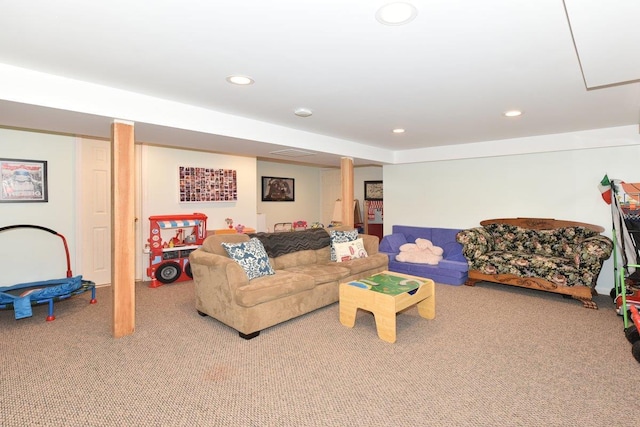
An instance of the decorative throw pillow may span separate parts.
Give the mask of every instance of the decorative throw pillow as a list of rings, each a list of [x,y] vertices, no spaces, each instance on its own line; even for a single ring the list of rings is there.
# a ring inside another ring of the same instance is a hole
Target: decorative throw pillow
[[[366,258],[368,255],[364,247],[364,243],[362,238],[355,239],[357,240],[347,242],[337,243],[335,244],[336,262],[342,262],[360,258]]]
[[[356,240],[358,237],[358,231],[354,229],[355,230],[344,231],[330,230],[331,249],[330,256],[331,261],[337,261],[334,244],[339,243],[348,242]]]
[[[263,244],[255,237],[246,242],[232,244],[230,243],[222,243],[222,245],[230,257],[242,267],[250,280],[262,276],[276,274],[269,263],[269,259]]]

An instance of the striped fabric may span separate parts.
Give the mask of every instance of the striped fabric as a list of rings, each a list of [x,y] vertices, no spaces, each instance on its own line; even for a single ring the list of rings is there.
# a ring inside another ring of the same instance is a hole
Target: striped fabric
[[[252,234],[248,236],[258,238],[262,243],[269,257],[275,257],[303,250],[316,250],[330,245],[330,240],[329,235],[325,229],[308,229],[308,230],[285,233],[265,233],[261,232]]]
[[[171,221],[158,221],[158,223],[159,227],[164,229],[166,228],[189,227],[193,226],[197,226],[200,224],[200,220],[173,220]]]

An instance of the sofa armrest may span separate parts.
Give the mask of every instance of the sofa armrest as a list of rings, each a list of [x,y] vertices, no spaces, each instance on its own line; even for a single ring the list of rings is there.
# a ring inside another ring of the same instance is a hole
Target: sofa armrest
[[[477,227],[466,230],[463,230],[457,233],[456,238],[457,242],[463,245],[462,252],[466,259],[471,263],[476,258],[481,255],[492,251],[494,246],[493,237],[488,233],[484,227]]]
[[[610,257],[613,249],[613,244],[612,240],[605,236],[601,235],[597,235],[585,239],[576,246],[576,265],[580,268],[585,268],[595,272],[599,271],[604,261]]]
[[[393,233],[383,237],[379,245],[379,251],[389,253],[396,253],[400,252],[400,248],[403,244],[408,243],[404,234],[400,233]]]
[[[189,259],[193,275],[194,283],[196,287],[216,288],[225,293],[228,299],[231,300],[237,289],[250,283],[247,275],[240,265],[233,260],[227,257],[207,252],[201,249],[197,249],[189,255]]]

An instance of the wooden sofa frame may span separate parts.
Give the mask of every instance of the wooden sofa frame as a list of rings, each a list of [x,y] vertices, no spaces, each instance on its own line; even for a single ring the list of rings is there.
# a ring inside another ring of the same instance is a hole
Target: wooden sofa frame
[[[476,270],[469,270],[468,275],[468,279],[465,284],[469,286],[473,286],[478,282],[483,281],[503,284],[528,288],[561,294],[575,299],[581,301],[586,308],[598,309],[597,304],[592,300],[592,296],[597,294],[595,290],[587,286],[560,286],[545,279],[533,277],[522,277],[510,274],[498,274],[494,275],[484,274]],[[492,224],[506,224],[534,230],[548,230],[567,227],[583,227],[594,231],[600,233],[604,231],[603,227],[596,225],[579,222],[541,218],[503,218],[485,220],[480,222],[481,226]]]

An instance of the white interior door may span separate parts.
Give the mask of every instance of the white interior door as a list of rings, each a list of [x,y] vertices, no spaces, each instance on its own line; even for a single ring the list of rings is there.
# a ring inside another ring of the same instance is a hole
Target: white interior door
[[[111,142],[107,141],[88,139],[81,139],[80,146],[79,166],[81,170],[80,197],[82,219],[81,220],[81,255],[82,274],[84,279],[93,281],[97,285],[110,284],[111,278]]]

